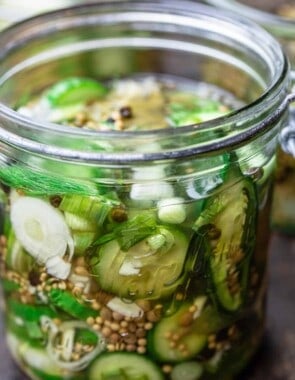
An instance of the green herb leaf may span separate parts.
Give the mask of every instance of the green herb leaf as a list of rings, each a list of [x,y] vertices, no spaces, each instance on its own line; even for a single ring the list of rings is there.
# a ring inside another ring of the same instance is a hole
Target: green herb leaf
[[[151,235],[154,234],[157,229],[156,216],[152,213],[145,212],[131,219],[116,226],[111,233],[102,236],[97,240],[95,241],[93,245],[101,245],[106,243],[116,238],[121,248],[123,251],[127,251],[131,247],[142,240]]]

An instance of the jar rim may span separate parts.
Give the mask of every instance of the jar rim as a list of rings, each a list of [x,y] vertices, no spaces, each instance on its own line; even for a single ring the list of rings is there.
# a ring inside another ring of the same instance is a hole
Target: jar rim
[[[148,9],[164,10],[169,14],[175,13],[185,17],[193,17],[197,15],[210,18],[223,23],[234,26],[242,32],[248,31],[253,35],[259,36],[264,43],[271,44],[281,62],[280,69],[265,92],[251,103],[232,112],[228,115],[198,124],[185,126],[174,129],[163,129],[140,131],[98,131],[84,130],[33,120],[22,115],[0,102],[0,115],[12,122],[21,124],[24,128],[38,130],[44,132],[64,133],[72,136],[92,138],[97,137],[112,139],[128,140],[134,138],[143,140],[150,137],[161,138],[172,134],[176,138],[194,133],[196,130],[206,131],[213,128],[217,128],[222,123],[235,125],[242,119],[248,119],[254,114],[261,114],[266,101],[274,102],[280,98],[278,110],[267,118],[245,130],[217,141],[195,146],[187,146],[179,150],[144,152],[92,152],[68,149],[31,140],[17,135],[0,127],[0,140],[7,144],[39,154],[52,157],[61,157],[66,160],[97,162],[116,162],[120,163],[164,160],[184,158],[211,153],[228,149],[230,147],[242,145],[245,141],[249,141],[254,138],[272,128],[272,123],[280,118],[281,114],[285,112],[287,106],[286,95],[290,78],[288,78],[289,66],[288,61],[280,46],[273,37],[257,25],[238,17],[232,18],[229,13],[223,12],[216,14],[212,8],[204,5],[194,3],[186,0],[179,5],[178,1],[159,0],[155,2],[142,0],[138,2],[116,0],[111,2],[103,1],[99,3],[74,6],[45,13],[15,24],[3,31],[0,37],[0,46],[2,40],[18,32],[29,24],[43,23],[50,18],[67,16],[91,8],[95,8],[104,5],[115,5],[121,7],[125,5],[131,5],[135,8]]]

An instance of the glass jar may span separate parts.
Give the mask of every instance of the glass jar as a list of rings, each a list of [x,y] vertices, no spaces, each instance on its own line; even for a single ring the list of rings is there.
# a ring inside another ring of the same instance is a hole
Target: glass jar
[[[288,63],[279,45],[268,33],[249,22],[215,13],[207,7],[186,2],[169,1],[139,2],[106,2],[51,12],[10,27],[0,35],[0,177],[2,185],[1,198],[1,275],[4,294],[7,344],[15,360],[31,379],[96,379],[229,379],[245,368],[258,346],[264,329],[267,268],[268,225],[278,137],[288,118],[290,79]],[[227,115],[204,123],[174,128],[143,131],[91,131],[35,120],[13,110],[22,103],[64,77],[85,76],[105,81],[115,77],[127,77],[149,73],[161,78],[178,78],[195,83],[207,83],[231,94],[243,105]]]
[[[282,44],[289,57],[292,67],[295,68],[295,17],[294,6],[291,6],[289,1],[285,0],[281,0],[273,2],[262,0],[243,0],[239,1],[233,0],[205,0],[204,2],[225,10],[230,10],[234,12],[247,17],[263,26],[277,38]],[[287,144],[283,144],[283,149],[279,146],[277,171],[273,197],[272,216],[272,225],[275,230],[291,235],[295,235],[295,161],[293,157],[295,148]],[[294,134],[294,126],[290,126],[289,133]]]

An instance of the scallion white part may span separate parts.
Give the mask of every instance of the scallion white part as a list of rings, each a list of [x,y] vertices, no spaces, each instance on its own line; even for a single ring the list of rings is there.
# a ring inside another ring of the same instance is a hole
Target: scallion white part
[[[74,243],[67,225],[61,212],[42,199],[26,196],[22,196],[12,203],[10,215],[13,228],[18,239],[27,252],[37,260],[41,264],[45,264],[49,258],[57,256],[61,258],[68,252],[70,260],[74,252]]]
[[[197,298],[196,298],[194,302],[195,307],[196,305],[196,310],[193,315],[193,319],[197,319],[202,313],[202,312],[207,300],[207,297],[205,296],[201,296]]]
[[[71,269],[71,264],[68,262],[64,261],[61,257],[57,256],[53,256],[49,258],[48,258],[45,264],[47,272],[47,273],[59,279],[63,279],[63,280],[67,279],[70,273]]]
[[[126,302],[123,301],[123,300],[118,297],[113,297],[107,304],[108,308],[109,308],[113,311],[123,315],[127,317],[136,318],[138,318],[142,316],[144,312],[136,303]]]
[[[132,200],[145,201],[157,201],[162,199],[168,197],[168,198],[173,197],[174,193],[173,188],[169,183],[163,181],[159,182],[151,183],[152,182],[144,183],[139,183],[133,184],[131,188],[130,197]]]
[[[79,275],[75,273],[71,273],[69,277],[68,276],[68,280],[72,283],[77,287],[79,283],[79,288],[80,286],[82,290],[84,294],[85,294],[89,293],[91,285],[91,280],[89,276],[87,276]]]
[[[186,211],[184,203],[184,199],[179,197],[166,197],[166,198],[159,201],[157,205],[158,209],[158,216],[161,221],[165,223],[176,224],[180,224],[184,222],[186,218]]]

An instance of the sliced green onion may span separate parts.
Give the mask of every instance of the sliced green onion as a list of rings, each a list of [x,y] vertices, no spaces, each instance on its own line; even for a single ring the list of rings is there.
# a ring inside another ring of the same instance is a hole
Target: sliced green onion
[[[70,260],[74,252],[74,243],[67,225],[61,212],[50,204],[42,199],[27,196],[23,196],[12,202],[10,213],[11,222],[18,240],[28,253],[41,264],[45,264],[47,269],[53,269],[49,273],[59,278],[65,279],[69,273],[71,265],[63,260],[64,255],[68,252]]]
[[[83,255],[88,247],[91,245],[96,235],[94,232],[87,232],[74,231],[72,235],[73,236],[74,244],[74,254],[77,255]]]
[[[98,312],[81,303],[71,294],[69,292],[58,289],[51,289],[48,294],[49,302],[56,307],[57,307],[73,317],[79,319],[85,320],[89,317],[96,317]]]
[[[90,221],[96,223],[99,227],[103,224],[110,211],[112,207],[110,201],[106,202],[102,201],[102,197],[87,196],[73,195],[64,196],[60,205],[60,210],[69,212],[73,214],[77,214],[79,217],[86,218]]]
[[[65,211],[64,214],[65,219],[68,226],[73,230],[81,232],[93,232],[97,230],[97,224],[87,218],[78,215],[70,212]]]

